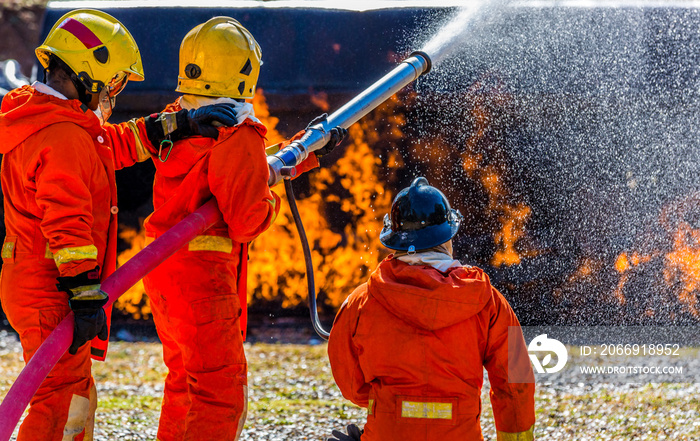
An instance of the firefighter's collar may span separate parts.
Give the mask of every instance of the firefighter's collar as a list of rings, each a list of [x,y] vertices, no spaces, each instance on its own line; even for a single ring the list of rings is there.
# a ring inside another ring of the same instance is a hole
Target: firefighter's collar
[[[50,95],[63,100],[68,100],[68,98],[59,92],[44,83],[36,81],[30,86],[40,93],[47,95]]]
[[[221,103],[231,104],[235,107],[237,120],[238,124],[240,124],[246,119],[250,119],[254,122],[261,123],[255,116],[254,111],[254,106],[250,103],[237,101],[231,98],[223,97],[210,97],[188,94],[186,94],[181,97],[180,104],[183,109],[190,110],[209,105]]]

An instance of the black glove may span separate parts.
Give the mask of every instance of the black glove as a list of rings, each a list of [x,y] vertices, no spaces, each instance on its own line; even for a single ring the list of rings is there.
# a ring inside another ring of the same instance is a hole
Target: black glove
[[[216,139],[218,136],[217,124],[228,127],[234,126],[238,123],[235,105],[231,104],[221,103],[201,107],[197,109],[190,110],[188,116],[189,126],[193,134]]]
[[[75,319],[72,344],[69,348],[69,353],[74,355],[80,347],[97,336],[101,340],[108,340],[108,328],[106,322],[106,315],[103,307],[108,301],[108,295],[100,289],[99,266],[94,269],[71,277],[58,277],[57,289],[67,293],[69,297],[69,304],[74,313]]]
[[[319,158],[331,152],[337,146],[341,143],[348,133],[347,129],[337,126],[330,130],[331,137],[327,144],[322,147],[314,152],[317,157]],[[306,128],[306,130],[310,129],[314,125],[323,121],[327,120],[327,114],[324,113],[311,121]]]
[[[332,436],[326,438],[326,441],[361,441],[361,435],[363,434],[363,430],[358,428],[355,424],[349,424],[347,427],[347,434],[344,433],[338,430],[332,430]]]
[[[347,135],[348,131],[344,128],[339,126],[330,130],[331,138],[327,144],[323,147],[315,151],[315,155],[319,158],[331,152],[334,148],[340,144]]]
[[[154,114],[144,118],[147,135],[154,148],[159,148],[162,142],[166,140],[175,142],[185,138],[197,135],[212,138],[218,138],[217,124],[229,127],[237,124],[237,116],[234,104],[220,103],[189,110],[183,109],[177,112],[165,112]]]

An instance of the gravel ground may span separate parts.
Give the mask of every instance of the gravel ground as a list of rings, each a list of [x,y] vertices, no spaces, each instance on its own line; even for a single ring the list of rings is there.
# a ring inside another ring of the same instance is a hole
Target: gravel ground
[[[536,439],[547,440],[700,440],[700,389],[697,384],[594,385],[566,383],[562,382],[538,385],[536,397]],[[366,412],[343,399],[333,381],[325,353],[326,345],[272,344],[245,344],[249,362],[250,397],[248,417],[242,440],[321,440],[334,428],[339,428],[351,422],[362,424]],[[94,363],[94,373],[98,386],[99,401],[96,436],[97,440],[155,440],[165,367],[161,361],[161,349],[158,343],[141,342],[137,343],[112,342],[107,363]],[[23,366],[20,347],[14,334],[0,331],[0,395],[4,396]],[[482,424],[485,439],[495,441],[495,431],[488,395],[488,383],[484,386]]]

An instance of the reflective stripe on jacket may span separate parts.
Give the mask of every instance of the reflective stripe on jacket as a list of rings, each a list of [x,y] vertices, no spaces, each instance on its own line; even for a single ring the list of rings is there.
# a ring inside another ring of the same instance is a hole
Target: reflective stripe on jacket
[[[369,408],[363,441],[464,439],[469,440],[483,439],[480,426],[483,367],[487,369],[491,386],[491,401],[499,439],[531,439],[534,420],[534,383],[508,383],[508,326],[519,326],[518,320],[504,297],[491,285],[487,275],[479,268],[457,267],[443,273],[429,266],[410,265],[390,256],[381,263],[366,283],[360,286],[350,295],[337,314],[329,341],[328,352],[334,377],[343,395],[357,405]],[[517,343],[516,366],[532,372],[523,340]]]

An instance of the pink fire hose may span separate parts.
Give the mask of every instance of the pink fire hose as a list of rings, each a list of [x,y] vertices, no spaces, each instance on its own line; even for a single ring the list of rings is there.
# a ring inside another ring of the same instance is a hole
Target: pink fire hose
[[[214,199],[212,199],[155,240],[104,280],[101,286],[102,290],[109,294],[109,306],[124,293],[163,261],[196,236],[200,234],[222,218]],[[74,319],[72,311],[60,323],[43,343],[27,364],[15,381],[0,405],[0,441],[9,441],[15,428],[28,404],[48,374],[69,347],[72,340]]]

